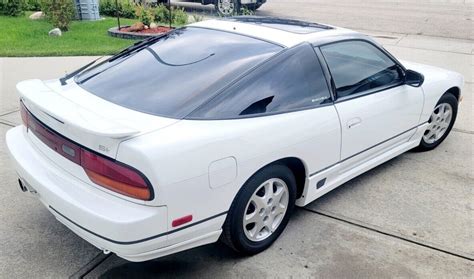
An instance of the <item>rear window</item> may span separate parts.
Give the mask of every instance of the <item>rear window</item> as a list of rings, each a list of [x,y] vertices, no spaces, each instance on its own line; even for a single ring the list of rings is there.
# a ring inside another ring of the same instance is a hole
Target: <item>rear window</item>
[[[131,55],[109,60],[92,68],[76,77],[75,81],[83,88],[95,95],[116,104],[139,111],[151,114],[175,118],[182,118],[212,97],[217,91],[248,70],[280,51],[282,47],[268,42],[245,36],[226,32],[201,28],[188,27],[176,30],[153,44]]]

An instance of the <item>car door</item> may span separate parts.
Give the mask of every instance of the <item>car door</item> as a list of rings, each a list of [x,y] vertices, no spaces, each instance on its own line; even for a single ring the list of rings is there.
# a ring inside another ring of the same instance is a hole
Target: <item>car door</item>
[[[332,77],[332,82],[336,92],[336,100],[335,105],[341,121],[342,133],[341,162],[355,157],[357,161],[366,159],[367,160],[408,140],[413,134],[419,123],[424,99],[422,89],[404,84],[404,70],[398,63],[372,42],[361,40],[349,40],[328,44],[320,47],[321,52],[325,59]]]

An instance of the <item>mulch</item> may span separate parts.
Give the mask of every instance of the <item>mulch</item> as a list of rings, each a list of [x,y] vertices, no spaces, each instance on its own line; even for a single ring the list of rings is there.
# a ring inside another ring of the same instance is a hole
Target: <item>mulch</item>
[[[169,32],[172,28],[161,26],[157,26],[159,27],[145,29],[138,31],[133,31],[132,32],[131,27],[125,27],[120,29],[121,32],[130,32],[148,34],[157,34]]]

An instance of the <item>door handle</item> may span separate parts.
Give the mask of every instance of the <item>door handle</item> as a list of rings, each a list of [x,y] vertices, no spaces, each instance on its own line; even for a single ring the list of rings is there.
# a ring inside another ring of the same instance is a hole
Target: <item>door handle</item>
[[[362,120],[362,119],[357,117],[357,118],[350,119],[347,123],[347,126],[349,129],[357,126],[361,124]]]

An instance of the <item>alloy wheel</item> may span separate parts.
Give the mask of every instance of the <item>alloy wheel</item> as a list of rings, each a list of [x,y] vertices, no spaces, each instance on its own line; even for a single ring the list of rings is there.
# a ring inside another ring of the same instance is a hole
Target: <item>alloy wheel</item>
[[[283,219],[287,210],[289,201],[289,192],[287,184],[283,180],[276,178],[272,178],[261,184],[255,191],[247,204],[244,215],[243,222],[244,231],[247,238],[252,241],[258,242],[267,238],[277,230]]]
[[[441,103],[434,109],[428,122],[429,124],[424,134],[423,139],[427,144],[432,144],[441,139],[448,129],[452,119],[453,115],[453,109],[450,104],[446,103]]]
[[[233,14],[235,9],[235,5],[233,0],[218,0],[217,3],[217,8],[222,15],[227,16],[231,15]]]

